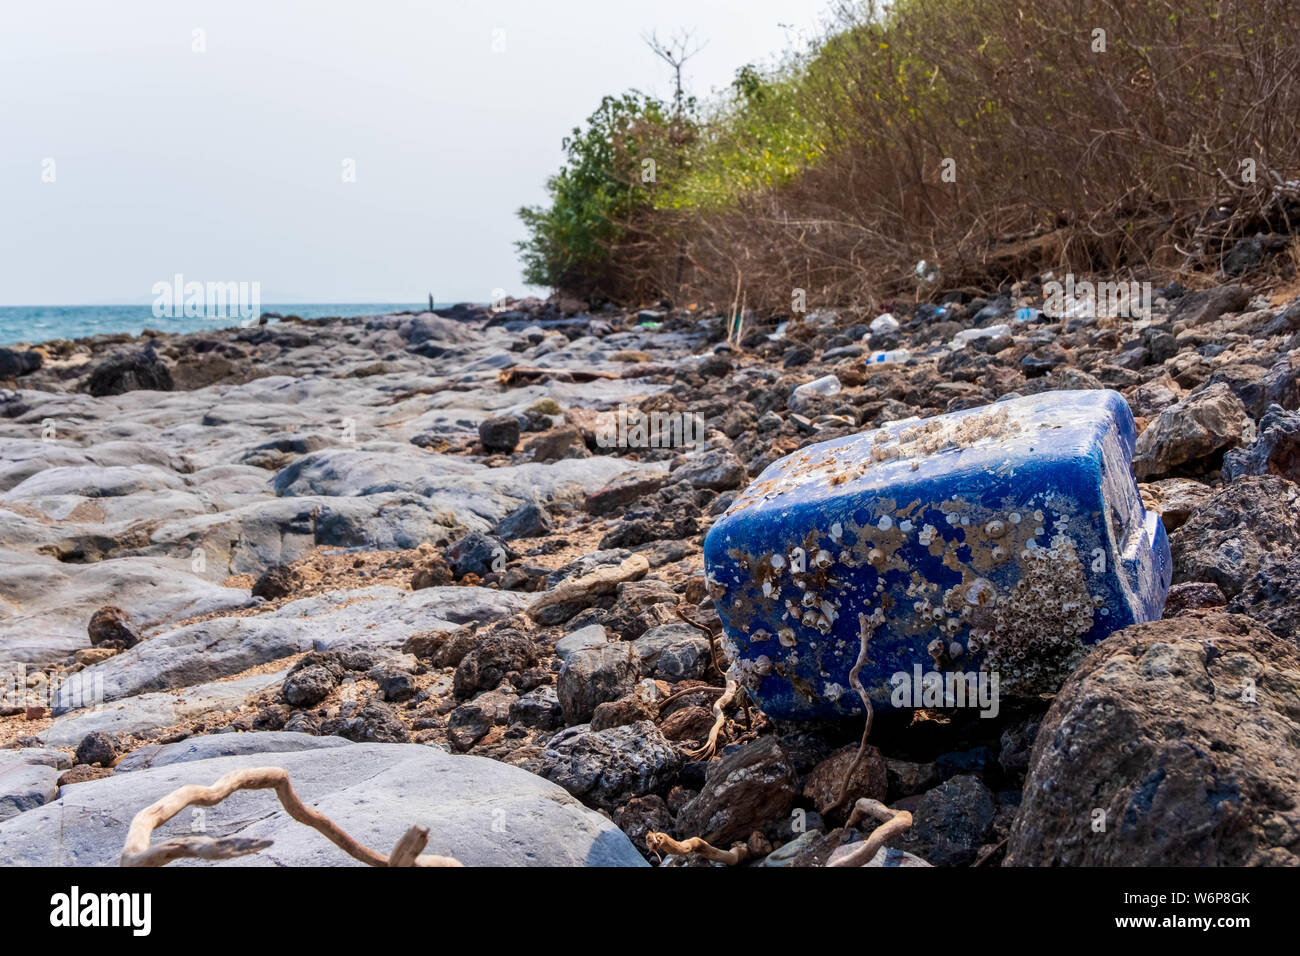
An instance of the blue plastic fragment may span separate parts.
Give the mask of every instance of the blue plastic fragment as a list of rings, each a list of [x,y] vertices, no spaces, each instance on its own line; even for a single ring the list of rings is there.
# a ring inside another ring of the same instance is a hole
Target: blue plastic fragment
[[[724,626],[733,674],[773,719],[815,719],[863,713],[849,676],[866,636],[866,655],[859,677],[874,706],[945,706],[980,679],[1004,696],[1054,692],[1095,642],[1121,627],[1160,618],[1172,574],[1168,540],[1158,515],[1144,510],[1131,469],[1136,435],[1134,419],[1121,394],[1108,390],[1048,392],[922,420],[913,420],[807,447],[772,464],[742,493],[707,535],[704,551],[708,586]],[[946,691],[941,700],[928,695],[935,679]]]

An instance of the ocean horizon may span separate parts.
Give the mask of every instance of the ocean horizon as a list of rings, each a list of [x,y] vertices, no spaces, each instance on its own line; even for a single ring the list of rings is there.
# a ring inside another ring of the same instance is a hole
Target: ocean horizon
[[[149,302],[144,304],[0,306],[0,347],[22,343],[32,345],[56,339],[74,339],[103,334],[139,334],[147,329],[176,334],[237,327],[242,324],[238,318],[156,317]],[[429,304],[425,302],[311,303],[268,303],[260,308],[262,314],[296,315],[303,318],[348,317],[427,309]],[[435,302],[435,309],[450,308],[454,303]]]

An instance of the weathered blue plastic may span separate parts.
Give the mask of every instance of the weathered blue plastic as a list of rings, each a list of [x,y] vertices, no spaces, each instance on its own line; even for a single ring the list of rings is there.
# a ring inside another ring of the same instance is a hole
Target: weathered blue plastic
[[[1133,417],[1122,396],[1111,390],[1054,391],[922,420],[909,421],[804,448],[767,467],[706,535],[705,559],[708,582],[735,661],[732,671],[769,716],[779,719],[812,719],[859,714],[864,710],[848,676],[867,633],[867,655],[859,677],[875,706],[899,706],[900,676],[924,673],[997,675],[999,694],[1027,695],[1055,691],[1091,645],[1117,629],[1161,617],[1171,575],[1168,539],[1157,514],[1144,511],[1131,468],[1136,435]]]

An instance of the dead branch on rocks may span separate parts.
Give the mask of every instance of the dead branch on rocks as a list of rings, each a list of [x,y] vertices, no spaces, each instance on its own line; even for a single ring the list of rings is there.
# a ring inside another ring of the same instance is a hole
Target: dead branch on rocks
[[[563,582],[536,598],[526,612],[535,621],[541,610],[576,598],[613,592],[621,582],[643,578],[649,572],[649,563],[644,555],[634,554],[615,567],[603,567],[575,579]]]
[[[186,837],[169,840],[156,846],[150,846],[150,838],[155,829],[189,806],[215,806],[238,790],[273,789],[290,818],[315,829],[353,858],[372,866],[460,867],[459,861],[449,857],[422,854],[428,838],[427,828],[410,827],[387,857],[359,843],[326,817],[305,805],[292,788],[287,770],[274,767],[261,767],[232,771],[210,786],[189,785],[179,788],[135,815],[128,832],[120,862],[123,867],[158,867],[180,858],[215,860],[228,859],[257,852],[271,845],[273,841],[236,837]]]
[[[725,693],[726,689],[722,687],[709,686],[705,685],[685,689],[674,693],[660,701],[657,706],[660,713],[669,704],[689,696],[703,694],[716,694],[721,695]]]
[[[867,817],[882,821],[863,843],[855,847],[849,852],[828,862],[827,867],[859,867],[868,863],[889,840],[907,830],[913,824],[910,812],[893,810],[878,801],[867,798],[857,800],[846,825],[851,828]]]
[[[709,861],[723,863],[727,865],[735,865],[746,859],[750,853],[745,843],[736,843],[731,850],[725,851],[715,847],[699,837],[693,837],[683,841],[675,840],[664,833],[655,831],[646,835],[646,847],[661,857],[664,853],[681,856],[687,856],[693,853],[697,853]]]
[[[709,642],[710,656],[714,667],[721,676],[726,680],[726,672],[718,660],[715,639],[711,628],[706,625],[696,621],[690,617],[680,608],[674,608],[676,616],[685,623],[703,632]]]
[[[739,685],[729,678],[717,658],[714,636],[711,629],[688,616],[678,607],[674,612],[685,623],[700,630],[707,635],[713,665],[727,683],[721,695],[712,708],[714,720],[706,741],[700,748],[687,752],[688,756],[695,760],[711,758],[716,753],[718,737],[725,723],[725,708],[733,701],[739,690]],[[694,692],[700,688],[694,688],[684,693]],[[674,698],[681,695],[675,694]]]
[[[874,719],[874,709],[860,679],[861,669],[868,660],[869,641],[874,632],[875,626],[870,617],[864,614],[859,614],[860,647],[859,654],[849,674],[850,684],[858,694],[864,706],[866,714],[865,724],[858,751],[843,780],[836,800],[826,811],[828,813],[836,811],[846,803],[852,781],[866,758],[868,742]]]
[[[717,748],[718,737],[725,723],[725,708],[734,698],[738,690],[738,684],[734,681],[729,679],[723,694],[714,704],[712,709],[714,720],[706,741],[700,748],[686,752],[692,760],[707,760],[713,756]]]
[[[507,388],[547,381],[553,381],[573,383],[584,383],[604,379],[619,379],[621,374],[590,370],[570,370],[517,366],[498,372],[498,382]]]

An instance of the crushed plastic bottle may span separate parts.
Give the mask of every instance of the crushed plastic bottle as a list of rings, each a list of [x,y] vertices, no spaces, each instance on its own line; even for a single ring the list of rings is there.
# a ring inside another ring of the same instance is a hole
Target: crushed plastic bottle
[[[813,381],[803,384],[794,389],[789,400],[789,407],[794,410],[800,410],[811,398],[831,396],[839,393],[843,385],[835,374],[829,374]]]
[[[865,360],[868,365],[875,364],[906,363],[911,357],[911,352],[907,349],[895,349],[884,351],[878,351],[866,356]]]
[[[957,333],[951,341],[950,346],[954,351],[963,349],[973,342],[1010,334],[1010,328],[1005,323],[983,328],[975,328],[965,329]]]
[[[898,331],[900,325],[897,319],[891,313],[886,313],[879,316],[871,322],[869,327],[872,334],[888,334]]]

